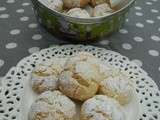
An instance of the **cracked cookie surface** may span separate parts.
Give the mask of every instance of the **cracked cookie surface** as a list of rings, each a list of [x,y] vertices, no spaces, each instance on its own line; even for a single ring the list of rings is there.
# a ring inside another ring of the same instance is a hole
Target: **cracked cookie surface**
[[[115,99],[122,105],[128,104],[132,99],[135,91],[132,80],[128,77],[121,71],[117,69],[113,68],[109,69],[108,68],[108,72],[107,70],[106,73],[108,77],[100,82],[99,91],[100,93],[106,95]]]
[[[32,105],[30,110],[29,115],[30,120],[73,120],[75,119],[76,111],[76,107],[74,102],[73,102],[67,97],[60,92],[58,91],[50,92],[52,91],[47,91],[43,93],[36,99],[36,100]]]
[[[89,99],[83,103],[81,110],[80,120],[125,120],[125,115],[119,103],[115,100],[106,96],[102,95],[97,95],[93,97],[94,98]]]
[[[67,60],[64,71],[61,74],[59,80],[59,89],[66,95],[77,100],[83,101],[94,96],[97,93],[98,89],[98,83],[103,79],[103,75],[100,72],[100,61],[95,57],[92,54],[84,52],[81,52],[72,57]]]
[[[62,71],[65,63],[66,58],[53,58],[51,62],[50,60],[48,63],[36,65],[35,69],[32,71],[31,76],[31,85],[33,89],[36,93],[41,93],[45,91],[50,90],[52,91],[58,88],[58,79],[59,75]]]

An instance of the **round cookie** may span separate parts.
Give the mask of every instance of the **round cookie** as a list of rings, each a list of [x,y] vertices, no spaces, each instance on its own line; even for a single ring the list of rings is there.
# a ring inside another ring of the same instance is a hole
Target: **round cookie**
[[[82,107],[81,108],[80,120],[126,120],[125,115],[122,109],[122,108],[119,103],[115,100],[106,96],[102,95],[97,95],[93,97],[94,98],[89,99],[83,103]]]
[[[55,10],[59,12],[61,12],[63,9],[63,1],[61,0],[48,0],[49,4],[50,2],[49,7],[50,9]]]
[[[117,72],[113,72],[114,74],[115,75],[111,76],[100,82],[100,85],[99,90],[101,94],[104,94],[117,100],[122,105],[128,104],[131,100],[133,98],[134,92],[134,88],[132,83],[130,79],[121,72],[115,71]]]
[[[75,119],[76,111],[76,107],[74,102],[73,102],[67,97],[60,92],[58,91],[50,92],[52,91],[47,91],[43,93],[42,93],[32,105],[29,114],[29,120],[73,120]]]
[[[74,9],[70,9],[66,14],[72,17],[81,18],[89,18],[90,16],[88,12],[84,9],[78,8],[72,8]]]
[[[62,73],[59,78],[59,89],[66,95],[77,100],[83,101],[89,98],[94,96],[97,93],[98,89],[98,82],[102,79],[102,75],[100,73],[100,69],[99,62],[96,57],[95,58],[92,54],[84,52],[81,52],[72,57],[67,60],[64,71]]]
[[[65,71],[60,75],[59,82],[59,87],[60,91],[64,93],[66,95],[74,99],[78,100],[83,101],[93,96],[97,93],[98,89],[98,84],[91,80],[84,79],[80,76],[78,74],[74,73],[71,71]]]
[[[95,7],[93,11],[93,16],[96,17],[108,15],[110,15],[113,11],[109,6],[107,3],[102,3],[104,4],[100,4],[96,6]]]
[[[58,78],[60,73],[62,72],[64,64],[66,59],[62,58],[53,58],[52,61],[48,62],[49,63],[41,64],[37,65],[33,71],[32,70],[31,79],[31,84],[34,91],[38,93],[41,93],[45,91],[50,90],[52,91],[58,88]]]

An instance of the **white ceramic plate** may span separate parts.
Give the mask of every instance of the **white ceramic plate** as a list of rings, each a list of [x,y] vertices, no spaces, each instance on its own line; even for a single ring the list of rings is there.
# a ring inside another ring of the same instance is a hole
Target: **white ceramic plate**
[[[148,75],[147,73],[135,64],[130,61],[129,60],[129,59],[123,56],[118,53],[104,49],[91,46],[75,45],[66,45],[62,46],[56,46],[46,49],[43,50],[30,56],[25,58],[18,63],[16,67],[12,68],[4,78],[2,83],[4,88],[0,88],[0,120],[13,120],[27,120],[28,111],[30,107],[31,103],[32,103],[36,96],[31,89],[29,83],[30,74],[36,64],[49,61],[52,57],[56,56],[67,57],[65,56],[70,56],[80,51],[85,51],[90,52],[106,63],[125,71],[127,75],[129,75],[132,80],[133,78],[136,88],[136,92],[137,96],[135,96],[131,103],[124,108],[126,112],[127,118],[128,116],[127,120],[160,120],[160,91],[159,91],[157,86],[154,82]]]

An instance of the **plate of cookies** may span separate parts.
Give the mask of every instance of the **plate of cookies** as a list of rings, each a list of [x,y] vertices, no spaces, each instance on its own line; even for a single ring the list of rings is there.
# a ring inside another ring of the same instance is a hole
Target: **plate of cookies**
[[[4,105],[0,107],[0,113],[4,119],[4,120],[8,118],[19,120],[139,120],[144,120],[148,117],[149,119],[154,118],[158,120],[159,116],[157,109],[159,109],[159,92],[158,88],[151,78],[147,74],[146,72],[133,63],[127,58],[115,52],[101,48],[91,46],[75,45],[64,45],[62,46],[55,46],[41,51],[23,59],[13,68],[7,74],[2,83],[4,87],[0,89],[0,95],[3,99],[0,102]],[[153,104],[157,107],[152,108]],[[4,106],[6,108],[1,110]]]

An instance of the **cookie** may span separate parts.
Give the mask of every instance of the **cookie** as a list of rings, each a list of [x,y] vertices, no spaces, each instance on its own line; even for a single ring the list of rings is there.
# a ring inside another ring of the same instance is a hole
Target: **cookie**
[[[38,93],[41,93],[45,91],[50,90],[52,91],[58,88],[58,79],[59,75],[62,71],[65,63],[65,58],[53,58],[50,62],[37,65],[36,66],[34,70],[32,71],[31,76],[31,85],[34,91]]]
[[[100,86],[99,89],[100,93],[106,95],[115,99],[122,105],[128,104],[132,99],[134,94],[134,89],[132,81],[126,76],[122,73],[118,73],[120,74],[116,73],[119,74],[115,76],[111,76],[100,82]]]
[[[70,97],[77,100],[83,101],[93,96],[97,93],[98,89],[98,84],[91,80],[84,79],[79,75],[75,73],[74,73],[71,71],[65,71],[60,75],[59,82],[59,88],[61,92],[62,92],[69,97]]]
[[[69,10],[66,14],[67,15],[72,16],[70,17],[83,18],[89,18],[90,16],[86,10],[85,9],[77,8],[73,8]]]
[[[65,7],[70,9],[71,8],[79,7],[83,7],[89,3],[91,1],[89,0],[63,0],[64,5]]]
[[[97,93],[99,81],[103,80],[103,76],[100,72],[99,60],[91,54],[89,53],[83,52],[81,52],[69,58],[66,62],[65,68],[59,78],[59,89],[66,95],[77,100],[83,101],[89,98],[94,96]]]
[[[97,95],[92,98],[91,98],[84,102],[81,108],[80,119],[81,120],[126,120],[124,112],[123,112],[122,108],[119,103],[115,100],[106,96],[102,95]]]
[[[58,91],[50,92],[52,91],[47,91],[43,93],[42,93],[31,106],[31,108],[29,114],[29,120],[73,120],[75,119],[76,111],[76,107],[74,102],[73,102],[67,97],[60,92]]]
[[[100,4],[96,6],[95,7],[93,11],[93,16],[96,17],[108,15],[110,15],[113,11],[107,3],[102,3],[104,4]]]
[[[50,4],[49,5],[48,7],[53,10],[60,12],[63,10],[63,1],[61,0],[48,0]]]

